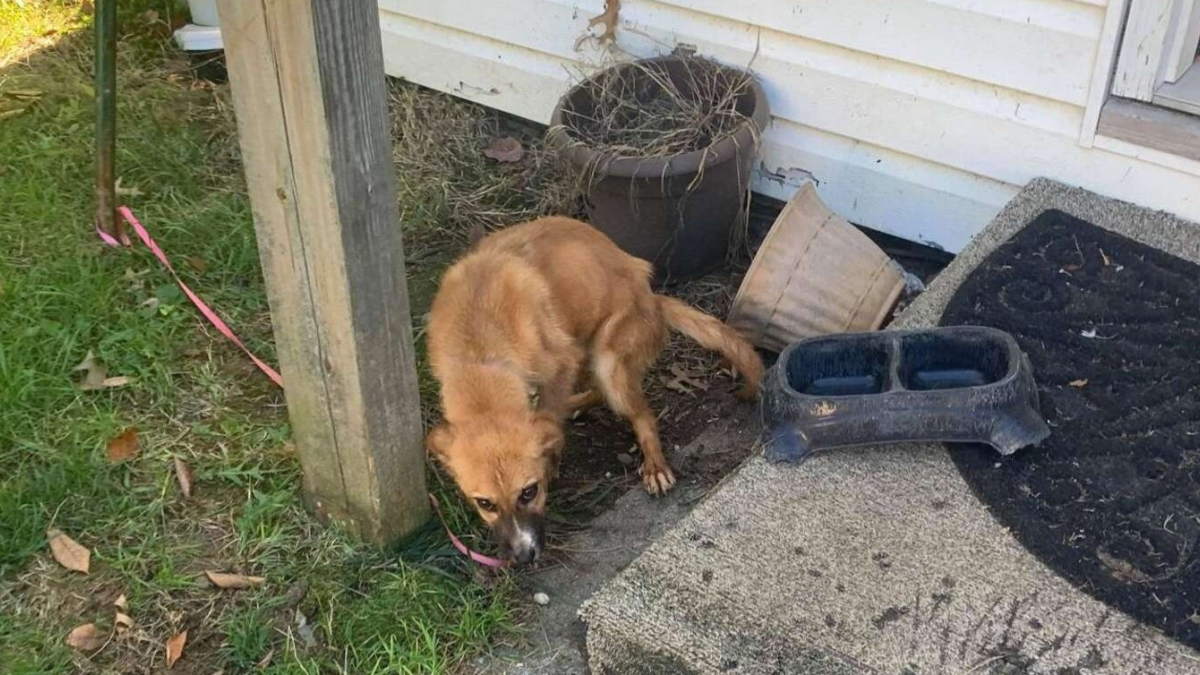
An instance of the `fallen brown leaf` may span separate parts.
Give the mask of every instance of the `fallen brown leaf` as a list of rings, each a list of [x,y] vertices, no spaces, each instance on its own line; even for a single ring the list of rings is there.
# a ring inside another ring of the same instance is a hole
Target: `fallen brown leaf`
[[[708,383],[699,380],[696,375],[687,370],[678,364],[673,364],[670,368],[671,373],[677,378],[686,383],[690,386],[707,392],[709,386]]]
[[[211,583],[219,588],[226,589],[245,589],[260,585],[265,581],[265,578],[238,574],[216,572],[214,571],[206,571],[205,574]]]
[[[489,146],[483,150],[483,154],[487,157],[500,162],[510,163],[520,161],[524,155],[524,150],[520,142],[513,138],[505,136],[493,139]]]
[[[619,17],[620,4],[620,0],[606,0],[605,5],[605,12],[590,19],[588,23],[588,30],[597,25],[603,25],[605,29],[604,33],[598,36],[598,40],[602,43],[614,41],[616,34],[616,29]]]
[[[72,369],[76,372],[81,371],[85,373],[83,377],[78,384],[79,388],[86,391],[100,389],[104,389],[104,381],[107,377],[106,369],[96,360],[93,352],[89,350],[83,360]]]
[[[123,632],[133,627],[134,626],[134,622],[131,617],[118,611],[115,615],[114,623],[118,632]]]
[[[189,256],[185,258],[186,264],[197,272],[202,273],[208,269],[209,265],[205,260],[197,256]]]
[[[663,376],[660,379],[666,388],[688,395],[694,395],[694,391],[682,381],[678,378],[670,378]]]
[[[185,630],[168,639],[165,643],[166,659],[167,667],[170,668],[182,657],[187,637],[187,631]]]
[[[1100,549],[1096,549],[1096,555],[1112,577],[1127,584],[1139,584],[1151,581],[1151,577],[1137,568],[1131,563],[1125,560],[1117,558]]]
[[[106,369],[95,357],[93,352],[89,350],[85,358],[72,369],[77,372],[82,371],[84,375],[78,383],[78,389],[85,391],[99,390],[126,386],[130,381],[130,377],[124,376],[108,377]]]
[[[128,605],[126,596],[122,593],[113,603],[114,606],[123,611],[127,611]]]
[[[41,97],[45,94],[42,90],[34,89],[11,89],[4,92],[8,95],[16,98],[27,99],[36,99]]]
[[[120,463],[133,458],[138,454],[139,450],[138,431],[134,426],[108,442],[107,451],[107,456],[109,463],[114,464]]]
[[[88,574],[90,567],[90,550],[78,543],[58,529],[51,529],[47,533],[52,556],[63,567],[72,571]]]
[[[1070,387],[1080,388],[1084,387],[1088,384],[1089,380],[1087,379],[1077,379],[1069,382]]]
[[[71,648],[82,651],[93,651],[100,648],[107,642],[108,636],[101,632],[99,628],[93,623],[88,623],[76,627],[72,629],[66,638],[66,644]]]
[[[177,478],[181,491],[185,498],[190,498],[192,493],[192,474],[190,468],[182,459],[175,457],[174,464]]]
[[[116,177],[114,185],[115,194],[123,196],[129,196],[138,197],[143,196],[143,192],[135,186],[133,187],[128,187],[122,186],[122,177]]]

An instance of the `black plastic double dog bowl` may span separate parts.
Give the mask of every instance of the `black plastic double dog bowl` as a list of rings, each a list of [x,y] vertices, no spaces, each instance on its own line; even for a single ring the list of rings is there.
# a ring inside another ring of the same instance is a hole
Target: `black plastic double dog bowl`
[[[922,330],[848,334],[810,338],[787,347],[766,377],[763,404],[766,456],[773,461],[801,462],[816,450],[906,441],[987,443],[1004,456],[1045,439],[1050,432],[1039,411],[1038,394],[1029,363],[1011,335],[992,328],[965,326]]]

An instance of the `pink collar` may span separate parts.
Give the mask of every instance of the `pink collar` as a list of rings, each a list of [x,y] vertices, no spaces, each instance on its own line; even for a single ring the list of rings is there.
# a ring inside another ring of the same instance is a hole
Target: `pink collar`
[[[510,562],[506,560],[490,557],[476,552],[467,547],[452,531],[443,517],[440,509],[440,505],[436,497],[431,493],[429,497],[435,513],[442,524],[455,548],[476,563],[489,567],[496,568],[505,568],[510,566]]]

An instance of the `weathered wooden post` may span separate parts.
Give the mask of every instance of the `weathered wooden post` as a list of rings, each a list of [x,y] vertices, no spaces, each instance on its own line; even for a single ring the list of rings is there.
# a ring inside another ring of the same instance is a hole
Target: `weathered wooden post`
[[[243,157],[293,433],[303,471],[306,501],[320,516],[342,523],[370,541],[386,543],[410,532],[428,517],[416,372],[393,167],[378,11],[376,0],[220,0],[219,11]]]
[[[124,240],[123,221],[115,218],[117,207],[115,193],[116,124],[117,109],[116,100],[117,0],[98,0],[94,6],[95,54],[94,58],[96,111],[96,142],[95,227],[118,240]]]

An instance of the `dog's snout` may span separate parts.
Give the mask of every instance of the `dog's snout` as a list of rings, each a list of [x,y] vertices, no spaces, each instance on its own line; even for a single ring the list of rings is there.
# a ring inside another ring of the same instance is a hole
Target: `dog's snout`
[[[544,547],[544,538],[543,527],[540,519],[514,519],[513,523],[504,543],[512,560],[517,564],[528,564],[534,562],[540,555]]]
[[[513,551],[512,558],[515,563],[520,564],[528,564],[534,562],[540,554],[540,551],[534,546],[525,547],[518,544],[513,547]]]

